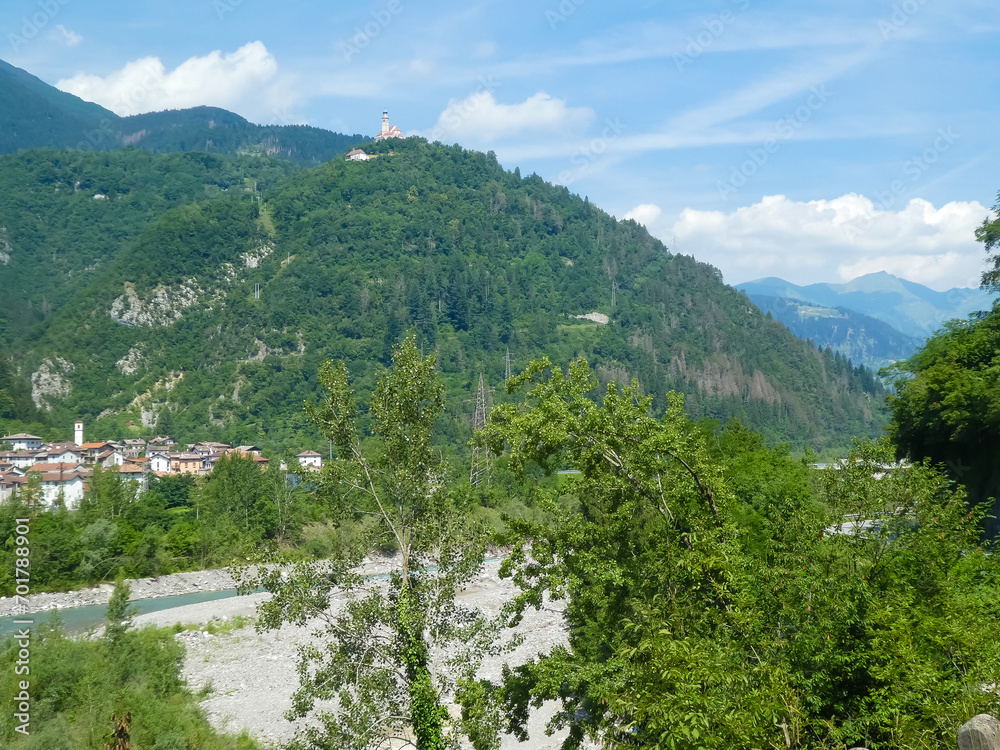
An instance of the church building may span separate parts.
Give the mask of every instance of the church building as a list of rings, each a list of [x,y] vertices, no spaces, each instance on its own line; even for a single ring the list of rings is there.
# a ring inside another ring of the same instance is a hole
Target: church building
[[[387,111],[383,111],[381,127],[380,131],[373,140],[378,141],[390,138],[402,138],[404,137],[401,131],[397,126],[389,124],[389,119]]]

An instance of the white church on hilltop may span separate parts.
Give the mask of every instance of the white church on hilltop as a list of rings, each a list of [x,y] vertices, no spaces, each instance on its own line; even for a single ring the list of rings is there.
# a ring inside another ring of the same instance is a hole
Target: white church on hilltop
[[[390,138],[402,138],[404,137],[401,131],[397,126],[389,124],[389,119],[387,111],[383,111],[381,126],[379,133],[374,137],[374,141],[378,141]]]

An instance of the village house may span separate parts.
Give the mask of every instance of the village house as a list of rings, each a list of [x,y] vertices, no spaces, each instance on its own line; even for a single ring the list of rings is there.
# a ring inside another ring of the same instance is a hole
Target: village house
[[[61,498],[68,509],[76,509],[86,490],[85,482],[90,473],[79,463],[37,463],[28,469],[25,479],[27,481],[36,476],[40,478],[41,501],[50,507],[56,505]]]
[[[78,462],[46,462],[35,464],[26,471],[27,475],[38,473],[49,473],[56,472],[73,473],[77,472],[84,473],[84,466]]]
[[[8,435],[0,438],[0,443],[5,442],[10,443],[13,451],[36,451],[41,449],[43,439],[37,436],[23,433],[18,434]]]
[[[80,445],[80,450],[84,464],[90,466],[101,461],[101,455],[113,451],[113,445],[108,442],[89,442]]]
[[[75,510],[84,496],[86,489],[83,475],[78,472],[49,472],[41,474],[41,487],[42,501],[50,507],[56,506],[61,499],[67,509]]]
[[[95,464],[99,464],[102,468],[107,469],[114,467],[120,467],[125,463],[126,459],[124,452],[117,449],[109,449],[101,452],[96,458]]]
[[[171,461],[168,453],[155,453],[146,457],[147,458],[150,470],[159,475],[169,474],[171,470]]]
[[[83,455],[75,443],[67,442],[62,442],[49,445],[38,457],[42,459],[43,455],[46,462],[82,462]]]
[[[133,463],[127,463],[118,468],[120,478],[138,483],[140,493],[148,489],[148,471],[146,466]]]
[[[37,462],[38,451],[19,450],[17,451],[6,451],[0,452],[0,461],[11,464],[16,467],[22,469],[27,469]]]
[[[231,458],[238,457],[249,458],[257,462],[262,470],[266,470],[269,460],[261,455],[261,449],[256,446],[239,446],[228,451],[224,454]]]
[[[203,458],[200,454],[188,452],[173,452],[169,454],[170,466],[170,473],[181,474],[202,474]]]
[[[233,447],[229,444],[217,442],[202,442],[190,446],[191,453],[192,452],[207,456],[216,453],[220,453]]]
[[[309,450],[299,453],[296,457],[301,467],[310,470],[318,470],[322,468],[322,455],[316,451]]]
[[[371,157],[367,153],[360,149],[355,149],[349,152],[348,152],[345,158],[349,161],[368,161]]]
[[[19,474],[14,472],[6,472],[0,471],[0,501],[4,501],[10,498],[13,493],[20,490],[20,487],[27,482],[27,478],[23,474]]]

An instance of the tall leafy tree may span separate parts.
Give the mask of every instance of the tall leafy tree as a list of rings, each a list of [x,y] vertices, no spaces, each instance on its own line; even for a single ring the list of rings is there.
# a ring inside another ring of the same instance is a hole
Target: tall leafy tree
[[[1000,446],[1000,309],[995,306],[993,311],[976,315],[966,321],[951,321],[911,358],[894,366],[895,392],[888,400],[893,419],[890,429],[902,455],[918,459],[928,458],[945,467],[954,478],[965,485],[974,505],[1000,496],[1000,465],[996,460]],[[987,536],[996,536],[999,529],[1000,503],[994,502],[991,517],[986,518],[984,529]]]
[[[291,572],[274,568],[239,572],[243,589],[263,585],[275,595],[260,607],[259,628],[275,628],[286,622],[317,622],[323,644],[304,648],[299,669],[300,683],[288,718],[314,717],[316,722],[298,733],[295,748],[377,748],[393,737],[423,750],[450,747],[460,732],[475,733],[475,722],[450,722],[443,702],[459,680],[468,681],[478,664],[476,656],[491,647],[495,630],[483,616],[459,604],[455,592],[475,576],[484,562],[486,535],[465,520],[459,502],[444,486],[443,469],[430,446],[431,430],[444,408],[444,391],[436,373],[434,356],[422,357],[412,333],[393,350],[393,367],[379,379],[369,408],[373,438],[364,443],[356,422],[359,417],[345,365],[324,364],[319,377],[327,396],[318,406],[306,407],[310,419],[332,442],[338,457],[324,469],[321,491],[336,518],[369,518],[366,543],[327,561],[296,564]],[[364,577],[364,551],[387,543],[396,550],[387,582],[379,586]],[[450,647],[450,671],[430,656],[432,647]],[[336,709],[318,709],[316,701],[334,700]],[[344,605],[335,611],[329,609],[335,593]]]

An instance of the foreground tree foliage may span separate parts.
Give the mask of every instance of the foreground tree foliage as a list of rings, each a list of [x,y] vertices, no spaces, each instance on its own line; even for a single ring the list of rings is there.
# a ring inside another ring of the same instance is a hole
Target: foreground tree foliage
[[[564,748],[578,747],[585,738],[613,747],[950,747],[957,727],[974,714],[999,708],[1000,651],[994,636],[1000,623],[998,562],[974,545],[983,509],[967,510],[963,494],[928,466],[897,467],[888,442],[859,444],[841,468],[825,471],[817,503],[798,463],[729,427],[715,443],[685,417],[677,396],[661,420],[650,416],[650,401],[634,384],[620,390],[612,384],[599,404],[590,398],[597,384],[584,361],[575,362],[565,374],[541,359],[507,383],[511,391],[530,385],[525,403],[497,406],[487,431],[493,452],[509,445],[514,466],[573,467],[581,471],[545,500],[555,523],[510,522],[512,553],[504,565],[521,589],[517,607],[541,606],[545,596],[565,599],[569,644],[509,672],[502,684],[479,683],[479,694],[512,733],[523,735],[530,706],[552,698],[562,702],[553,724],[570,728]]]
[[[980,503],[1000,497],[1000,464],[995,460],[1000,451],[1000,308],[995,306],[992,312],[978,314],[965,321],[951,321],[910,359],[892,367],[896,393],[888,399],[893,418],[890,429],[901,454],[918,459],[928,458],[945,467],[953,477],[965,485],[973,502]],[[1000,528],[997,519],[1000,504],[994,500],[992,513],[985,526],[986,536],[995,538]]]
[[[333,516],[347,522],[367,518],[364,540],[326,561],[237,570],[243,591],[262,585],[275,595],[259,608],[259,629],[277,628],[283,623],[318,622],[322,644],[301,648],[300,681],[288,718],[314,717],[317,723],[300,731],[293,748],[377,748],[392,740],[427,750],[455,746],[460,733],[477,733],[477,721],[449,722],[444,702],[459,682],[469,682],[481,656],[493,646],[496,628],[480,614],[457,603],[455,593],[481,570],[486,547],[485,531],[467,522],[459,501],[443,487],[443,467],[430,448],[431,431],[445,402],[433,357],[422,357],[412,334],[393,349],[393,365],[374,389],[369,414],[374,440],[363,444],[356,422],[358,415],[345,366],[325,364],[319,377],[328,395],[319,406],[307,408],[308,414],[333,443],[338,458],[325,468],[320,493],[328,500]],[[365,551],[378,548],[395,550],[387,580],[377,583],[364,574]],[[430,654],[431,647],[449,648],[450,658],[434,662]],[[329,608],[334,598],[344,604],[334,612]],[[255,559],[279,563],[277,557]]]

